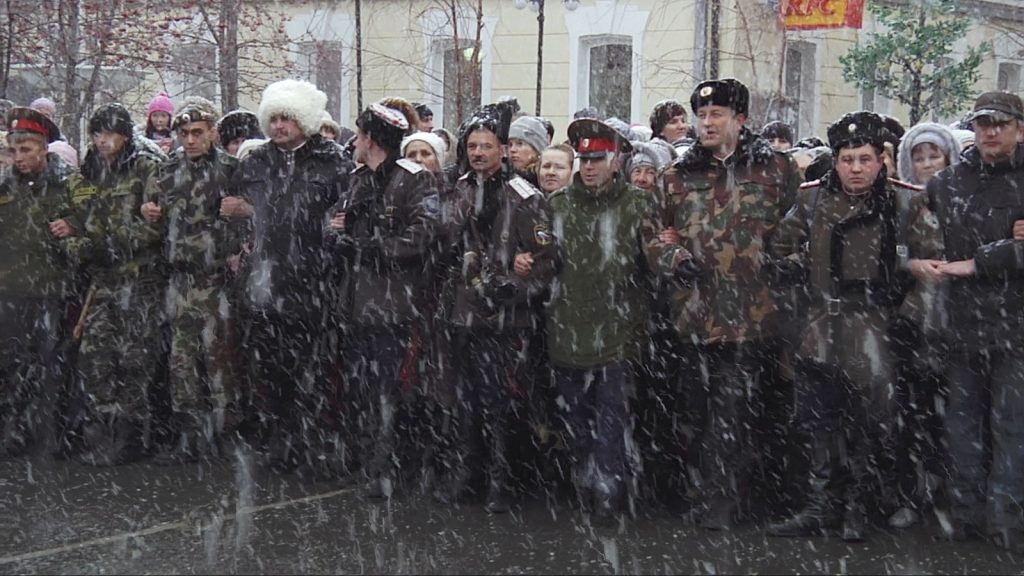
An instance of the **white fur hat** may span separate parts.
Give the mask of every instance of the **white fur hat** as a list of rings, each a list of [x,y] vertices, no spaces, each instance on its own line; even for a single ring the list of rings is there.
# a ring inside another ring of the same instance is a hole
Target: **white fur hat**
[[[271,118],[276,115],[284,115],[295,120],[306,137],[319,133],[328,97],[312,84],[305,81],[287,79],[271,84],[264,90],[257,113],[263,133],[270,136]]]

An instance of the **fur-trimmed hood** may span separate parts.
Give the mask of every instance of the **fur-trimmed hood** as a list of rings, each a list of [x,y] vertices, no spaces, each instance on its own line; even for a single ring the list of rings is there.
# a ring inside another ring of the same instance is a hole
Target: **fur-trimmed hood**
[[[263,134],[269,136],[271,119],[274,115],[284,115],[295,120],[305,135],[309,137],[320,132],[323,115],[327,102],[327,96],[313,84],[305,81],[289,79],[273,83],[264,90],[257,113]]]
[[[928,142],[936,145],[946,157],[949,165],[958,162],[961,151],[961,146],[958,139],[948,127],[937,123],[926,122],[917,124],[908,130],[901,139],[898,156],[897,169],[900,180],[917,185],[922,185],[926,183],[917,181],[913,165],[912,154],[913,148],[920,143]]]
[[[769,141],[761,137],[744,127],[741,131],[736,151],[730,159],[732,163],[745,165],[766,164],[770,163],[776,154]],[[711,165],[713,158],[711,151],[697,142],[685,152],[674,164],[678,168],[684,171],[703,169]]]

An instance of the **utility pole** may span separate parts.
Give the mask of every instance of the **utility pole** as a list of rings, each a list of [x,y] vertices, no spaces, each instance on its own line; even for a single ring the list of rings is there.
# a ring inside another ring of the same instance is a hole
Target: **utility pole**
[[[537,63],[536,81],[535,116],[541,116],[542,82],[543,68],[543,52],[544,30],[545,15],[544,8],[545,4],[544,0],[539,0],[537,21],[538,21]]]
[[[362,55],[362,37],[361,14],[361,0],[354,0],[355,20],[355,44],[357,95],[357,113],[361,113],[363,109],[363,78]]]

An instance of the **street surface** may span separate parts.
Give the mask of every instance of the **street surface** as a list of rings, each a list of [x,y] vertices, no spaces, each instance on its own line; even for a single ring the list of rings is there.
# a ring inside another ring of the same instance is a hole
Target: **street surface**
[[[641,509],[638,518],[614,527],[592,527],[564,503],[549,505],[541,499],[525,499],[512,514],[491,517],[477,504],[445,509],[416,492],[398,497],[389,504],[367,502],[358,486],[327,483],[260,470],[249,457],[235,457],[231,461],[160,468],[148,462],[109,469],[95,469],[64,461],[24,460],[0,463],[0,573],[404,573],[872,573],[947,573],[970,574],[1024,572],[1024,560],[982,542],[950,543],[934,538],[935,522],[905,533],[880,532],[863,544],[849,545],[835,538],[769,539],[755,525],[727,534],[711,534],[659,510]]]

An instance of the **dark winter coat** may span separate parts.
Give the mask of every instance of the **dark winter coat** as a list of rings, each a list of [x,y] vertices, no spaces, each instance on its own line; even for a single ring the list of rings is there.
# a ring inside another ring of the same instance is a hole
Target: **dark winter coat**
[[[635,357],[645,336],[650,309],[650,278],[666,270],[661,261],[665,247],[659,240],[658,204],[652,194],[628,184],[619,176],[602,190],[587,189],[577,173],[570,186],[554,192],[550,197],[555,235],[559,238],[561,264],[553,286],[546,324],[548,333],[548,349],[552,363],[563,366],[586,369]]]
[[[339,145],[315,135],[296,150],[284,151],[270,141],[253,150],[241,163],[239,170],[239,191],[253,206],[253,243],[244,274],[246,279],[245,298],[251,309],[316,320],[323,319],[328,291],[327,274],[330,261],[329,254],[323,246],[323,231],[328,220],[329,210],[347,190],[352,163],[343,158]]]
[[[666,170],[663,178],[666,206],[663,225],[677,229],[682,237],[682,247],[690,251],[702,270],[700,277],[690,285],[680,288],[673,296],[676,326],[685,341],[720,342],[756,341],[774,335],[776,305],[760,265],[776,227],[794,202],[801,180],[797,167],[788,155],[773,151],[768,141],[743,128],[736,151],[724,161],[715,158],[710,150],[698,144],[690,148]]]
[[[938,218],[944,237],[947,261],[974,260],[977,271],[974,277],[950,280],[948,299],[949,337],[953,347],[970,350],[1024,344],[1024,241],[1012,240],[1012,227],[1015,220],[1024,219],[1024,145],[1018,145],[1016,152],[1010,160],[993,165],[984,163],[977,148],[973,147],[963,153],[961,162],[937,174],[927,185],[928,197]]]
[[[829,172],[822,181],[802,186],[797,202],[780,224],[772,244],[773,256],[778,259],[788,259],[805,271],[807,299],[806,324],[801,330],[797,353],[800,358],[841,366],[849,372],[870,372],[883,381],[890,382],[893,374],[889,360],[888,330],[896,314],[902,310],[907,319],[921,322],[920,295],[911,293],[917,286],[907,267],[909,259],[941,259],[942,247],[937,220],[926,207],[926,199],[920,188],[888,179],[881,173],[871,192],[861,196],[851,196],[844,193],[835,172]],[[869,370],[873,363],[882,369]],[[866,384],[867,375],[857,383]]]
[[[353,173],[351,190],[329,211],[331,216],[340,212],[346,212],[346,227],[343,233],[327,229],[325,233],[325,245],[339,257],[344,270],[342,275],[341,312],[346,321],[356,325],[378,325],[407,324],[422,317],[425,292],[430,277],[427,272],[427,257],[433,242],[439,208],[437,181],[432,173],[412,161],[390,157],[375,170],[363,165]]]
[[[530,304],[547,289],[554,274],[557,254],[554,235],[551,230],[551,212],[544,195],[525,180],[500,171],[480,186],[474,172],[463,175],[442,202],[442,253],[439,264],[449,271],[444,315],[448,322],[458,327],[486,327],[497,331],[536,328],[536,318]],[[479,255],[480,268],[491,277],[492,286],[504,283],[514,286],[514,296],[506,301],[482,297],[463,274],[466,263],[463,258],[468,251]],[[519,253],[531,253],[534,261],[530,275],[526,278],[519,278],[514,271],[515,256]]]

